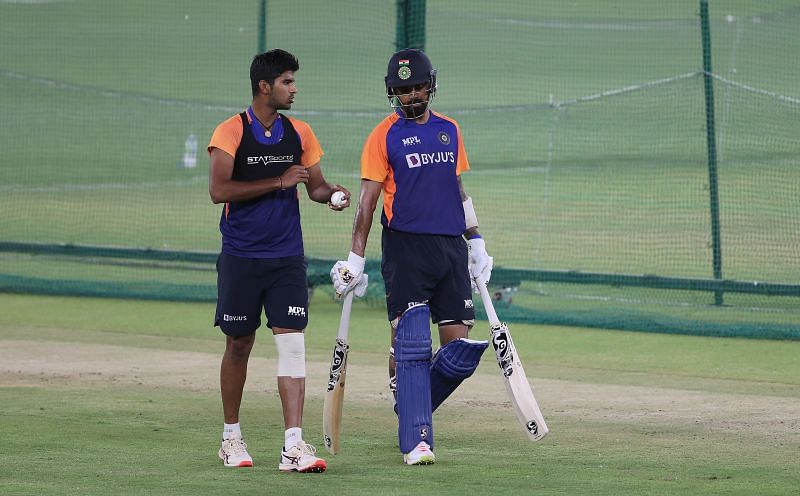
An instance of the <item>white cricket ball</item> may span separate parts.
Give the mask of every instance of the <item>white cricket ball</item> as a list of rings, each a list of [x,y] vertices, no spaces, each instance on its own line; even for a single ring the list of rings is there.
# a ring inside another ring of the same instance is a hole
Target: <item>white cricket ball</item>
[[[335,191],[331,197],[330,202],[333,206],[338,207],[343,206],[346,202],[345,193],[341,191]]]

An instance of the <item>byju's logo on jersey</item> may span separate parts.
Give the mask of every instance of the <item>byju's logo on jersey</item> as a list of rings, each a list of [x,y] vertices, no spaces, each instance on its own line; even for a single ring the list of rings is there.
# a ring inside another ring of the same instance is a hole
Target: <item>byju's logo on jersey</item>
[[[293,153],[292,155],[272,156],[273,155],[259,156],[247,156],[247,165],[252,166],[263,165],[268,166],[273,164],[286,163],[294,163],[294,158]]]
[[[409,168],[415,168],[423,165],[436,164],[455,164],[455,159],[454,152],[437,152],[435,153],[417,153],[407,154],[405,157]]]
[[[403,138],[402,141],[404,147],[423,144],[422,143],[421,139],[417,136],[411,136],[413,137]]]
[[[294,306],[288,306],[288,310],[287,315],[290,316],[297,316],[304,317],[306,316],[306,312],[304,307]]]

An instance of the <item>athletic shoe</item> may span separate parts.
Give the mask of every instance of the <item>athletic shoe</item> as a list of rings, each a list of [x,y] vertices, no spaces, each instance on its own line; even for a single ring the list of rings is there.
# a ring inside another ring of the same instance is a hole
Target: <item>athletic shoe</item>
[[[315,447],[301,440],[297,445],[287,450],[282,450],[281,457],[281,461],[279,465],[279,470],[286,472],[299,472],[303,473],[312,472],[324,472],[327,467],[326,461],[315,456],[316,451]]]
[[[404,463],[408,465],[427,465],[435,463],[435,457],[429,446],[426,442],[422,441],[409,453],[404,454]]]
[[[218,454],[219,458],[223,461],[225,467],[253,467],[253,462],[252,458],[247,451],[247,446],[240,435],[222,441]]]

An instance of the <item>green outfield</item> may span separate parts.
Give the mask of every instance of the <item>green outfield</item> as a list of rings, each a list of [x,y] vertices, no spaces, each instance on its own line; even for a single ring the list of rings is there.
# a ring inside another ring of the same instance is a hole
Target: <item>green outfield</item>
[[[437,463],[427,467],[404,467],[396,446],[395,421],[387,396],[385,374],[387,330],[383,312],[356,303],[351,324],[351,352],[344,411],[343,452],[329,458],[327,474],[281,474],[276,467],[282,431],[275,381],[275,350],[269,335],[262,335],[254,350],[241,419],[255,463],[254,469],[226,470],[216,458],[221,421],[217,371],[224,340],[210,324],[213,305],[3,295],[0,299],[0,437],[0,493],[11,495],[48,495],[276,493],[405,494],[423,491],[431,494],[654,495],[789,495],[800,485],[796,467],[800,403],[800,343],[674,336],[521,325],[511,328],[551,432],[541,443],[529,443],[513,414],[492,356],[487,352],[478,370],[435,415]],[[320,447],[322,399],[340,306],[321,293],[313,299],[307,338],[309,370],[304,434]],[[478,322],[473,337],[486,334],[486,322]]]
[[[700,280],[713,278],[713,236],[699,1],[428,0],[425,47],[439,71],[434,108],[459,120],[471,166],[462,183],[474,199],[482,233],[496,266],[494,288],[514,297],[497,312],[529,322],[578,323],[587,327],[512,324],[512,332],[552,433],[541,443],[528,443],[513,414],[490,353],[476,373],[436,415],[437,463],[429,468],[402,466],[385,381],[387,333],[379,274],[373,272],[369,303],[355,303],[342,454],[329,458],[330,470],[322,475],[279,474],[276,468],[282,429],[275,382],[275,346],[265,332],[255,348],[242,422],[256,465],[252,470],[225,470],[216,458],[221,420],[218,378],[223,339],[211,325],[216,276],[213,263],[0,249],[0,495],[208,494],[235,493],[638,495],[796,495],[800,433],[800,303],[797,295],[726,294],[721,306],[712,291],[502,279],[503,271],[622,274]],[[155,251],[217,253],[221,207],[208,199],[206,145],[216,125],[250,104],[248,65],[258,46],[258,1],[156,0],[0,0],[0,211],[0,244],[81,245]],[[790,286],[800,285],[800,64],[796,64],[800,10],[797,0],[710,0],[722,279]],[[311,123],[325,151],[321,166],[328,180],[358,191],[361,144],[388,110],[382,80],[394,46],[396,1],[268,0],[265,44],[299,55],[298,96],[290,114]],[[325,286],[314,288],[308,337],[307,440],[321,447],[322,394],[340,310]],[[339,214],[310,201],[300,189],[306,250],[316,277],[348,253],[354,208]],[[184,167],[185,140],[193,133],[199,141],[197,167]],[[28,292],[141,297],[150,301],[24,295]],[[376,221],[367,250],[368,265],[379,262],[380,232]],[[780,338],[788,341],[684,336],[677,333]],[[475,338],[486,335],[485,322],[477,323]]]

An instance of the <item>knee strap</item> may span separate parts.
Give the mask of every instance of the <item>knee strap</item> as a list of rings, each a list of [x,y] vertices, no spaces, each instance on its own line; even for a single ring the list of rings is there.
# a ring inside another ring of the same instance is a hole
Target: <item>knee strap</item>
[[[481,356],[488,346],[488,341],[477,341],[464,338],[460,338],[449,343],[438,350],[431,364],[431,389],[432,411],[436,410],[441,404],[461,383],[465,379],[471,376],[478,366]]]
[[[305,352],[304,333],[300,332],[277,334],[274,335],[278,358],[277,376],[286,376],[294,378],[305,378],[306,374],[305,361]]]
[[[410,308],[403,314],[398,323],[394,346],[396,364],[398,416],[399,420],[398,435],[401,452],[408,453],[413,450],[420,441],[424,441],[433,447],[433,437],[430,386],[430,362],[431,356],[430,311],[427,305],[418,305]]]

